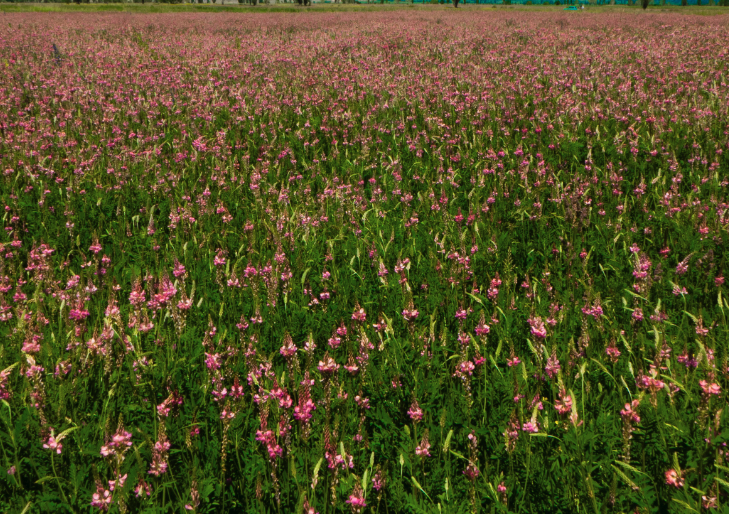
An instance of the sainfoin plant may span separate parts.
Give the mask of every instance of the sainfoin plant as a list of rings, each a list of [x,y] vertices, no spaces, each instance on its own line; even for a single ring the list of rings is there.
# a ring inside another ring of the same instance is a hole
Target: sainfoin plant
[[[726,512],[729,492],[727,381],[729,174],[729,34],[725,19],[649,12],[636,15],[423,10],[293,14],[5,14],[0,32],[0,198],[4,230],[0,238],[0,507],[3,512],[248,512],[252,513],[481,512]]]

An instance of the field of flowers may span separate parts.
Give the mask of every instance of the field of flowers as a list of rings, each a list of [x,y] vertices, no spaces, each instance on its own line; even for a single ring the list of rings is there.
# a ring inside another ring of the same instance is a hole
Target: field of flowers
[[[5,14],[0,31],[0,338],[0,512],[485,513],[729,513],[728,296],[724,275],[729,272],[729,19],[671,14],[595,14],[405,11],[401,12],[282,14]]]

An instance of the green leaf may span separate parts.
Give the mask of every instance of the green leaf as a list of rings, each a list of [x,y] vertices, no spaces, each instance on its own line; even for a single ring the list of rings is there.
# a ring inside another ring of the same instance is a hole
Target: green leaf
[[[422,492],[426,495],[431,502],[432,504],[433,502],[433,501],[426,491],[425,491],[419,483],[414,476],[411,476],[411,479],[414,485]]]
[[[649,476],[643,472],[624,462],[616,459],[615,463],[633,472],[646,476]]]
[[[635,297],[643,300],[647,302],[649,301],[648,299],[633,292],[628,289],[624,289],[624,291]]]
[[[690,511],[695,513],[700,514],[699,511],[698,511],[692,507],[687,503],[683,501],[673,498],[672,500],[677,503],[678,503],[683,506]]]
[[[729,489],[729,482],[728,482],[718,477],[714,477],[714,480],[718,483]]]
[[[461,454],[453,450],[449,450],[450,453],[461,459],[468,461],[468,459]]]
[[[474,295],[470,293],[466,292],[466,294],[472,298],[477,302],[482,305],[483,305],[483,301]]]
[[[684,310],[683,312],[691,318],[694,323],[698,323],[698,319],[691,313],[687,311]]]
[[[624,473],[619,469],[613,465],[611,463],[611,466],[619,477],[628,485],[634,490],[639,490],[639,487]]]
[[[56,440],[60,442],[63,439],[69,434],[74,431],[79,429],[81,427],[76,426],[68,429],[59,434]]]
[[[451,439],[453,435],[454,432],[451,428],[448,433],[443,446],[443,452],[446,453],[449,451],[450,443]]]

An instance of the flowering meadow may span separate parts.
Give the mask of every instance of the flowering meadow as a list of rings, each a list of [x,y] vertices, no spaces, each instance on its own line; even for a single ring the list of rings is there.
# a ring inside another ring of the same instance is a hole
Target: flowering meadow
[[[407,10],[388,12],[282,14],[6,14],[0,27],[0,371],[0,512],[464,513],[729,513],[728,292],[724,275],[729,273],[729,21],[726,16],[700,17],[646,13],[585,14]]]

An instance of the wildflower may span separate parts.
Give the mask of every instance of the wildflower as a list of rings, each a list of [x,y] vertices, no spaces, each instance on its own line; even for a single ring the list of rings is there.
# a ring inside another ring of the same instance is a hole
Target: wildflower
[[[677,356],[677,361],[683,364],[687,368],[691,368],[695,369],[698,365],[698,360],[694,357],[690,356],[685,351],[684,354]]]
[[[112,436],[112,440],[107,444],[101,447],[100,453],[104,457],[114,456],[118,454],[122,455],[128,448],[132,446],[131,433],[121,430]]]
[[[366,502],[364,498],[364,494],[361,486],[359,482],[355,481],[355,486],[351,494],[348,499],[345,503],[349,504],[351,507],[353,512],[358,514],[367,506]]]
[[[577,412],[572,412],[569,417],[570,422],[576,427],[583,425],[583,421],[579,419]]]
[[[704,327],[702,318],[700,316],[699,319],[696,328],[695,326],[695,331],[697,335],[704,337],[704,336],[708,335],[709,331],[709,328]]]
[[[714,395],[720,395],[721,391],[721,386],[717,383],[709,383],[705,380],[701,380],[699,383],[703,391],[707,396]]]
[[[163,432],[159,437],[152,450],[152,461],[148,474],[159,476],[166,473],[168,468],[167,457],[167,453],[171,447]]]
[[[53,451],[60,455],[62,452],[63,445],[60,442],[63,437],[55,438],[54,435],[52,430],[43,446],[44,449],[49,449]]]
[[[364,309],[360,307],[358,308],[356,307],[354,312],[353,313],[351,319],[360,322],[365,322],[366,320],[366,313]]]
[[[419,445],[415,450],[416,455],[423,457],[429,457],[430,455],[429,450],[431,446],[429,442],[427,433],[423,437]]]
[[[640,402],[639,400],[634,400],[630,403],[626,403],[624,409],[620,411],[621,416],[627,421],[631,423],[640,423],[640,418],[635,410],[639,406]]]
[[[683,479],[677,471],[673,469],[671,469],[665,472],[665,476],[666,484],[674,487],[679,488],[683,487],[684,483]]]
[[[184,265],[182,265],[175,257],[173,272],[173,276],[175,276],[175,278],[185,277],[186,275],[186,269]]]
[[[415,319],[419,316],[419,311],[415,309],[406,309],[402,311],[402,314],[405,320],[409,322]]]
[[[470,342],[470,337],[467,333],[461,332],[458,337],[458,339],[459,343],[463,346],[467,346]]]
[[[384,479],[379,469],[378,469],[375,474],[372,478],[372,488],[379,492],[382,488],[384,485]]]
[[[335,349],[339,347],[341,343],[341,338],[339,337],[335,334],[330,338],[328,339],[328,343],[331,348]]]
[[[407,413],[411,419],[415,422],[422,420],[424,414],[417,401],[418,400],[414,400],[410,408]]]
[[[618,359],[621,354],[621,353],[617,347],[616,347],[614,342],[611,342],[609,346],[606,349],[606,353],[611,361],[611,362],[615,363]]]
[[[522,426],[522,431],[530,433],[537,433],[540,431],[536,422],[529,421],[529,422],[524,423]]]
[[[135,283],[132,291],[129,297],[130,304],[133,306],[139,306],[145,303],[146,299],[145,293],[142,287],[141,280],[137,279]]]
[[[551,379],[558,374],[561,369],[560,361],[557,358],[554,352],[547,360],[545,368],[545,372]]]
[[[151,495],[151,486],[143,480],[141,478],[134,490],[136,497],[138,498],[146,494],[149,498]]]
[[[543,339],[547,337],[547,331],[544,323],[541,317],[537,317],[531,318],[528,321],[531,327],[531,334],[535,337],[539,339]]]
[[[309,498],[305,498],[303,504],[303,514],[319,514],[314,508],[310,506],[308,499]]]
[[[279,353],[287,359],[295,355],[298,349],[294,343],[290,335],[287,333],[284,339],[284,344],[281,348]]]
[[[457,369],[453,376],[457,376],[462,378],[467,375],[472,376],[475,366],[473,362],[467,360],[462,362],[458,365]]]
[[[688,266],[688,262],[692,255],[690,254],[686,258],[677,265],[676,269],[676,273],[679,275],[683,275],[688,272],[689,267]]]
[[[516,415],[512,413],[512,418],[503,434],[505,438],[505,442],[507,451],[511,453],[515,448],[516,443],[518,439],[521,428],[519,421],[516,417]]]
[[[319,361],[318,367],[317,369],[322,373],[326,375],[332,374],[338,370],[340,366],[336,363],[332,357],[327,355],[323,361]]]
[[[717,508],[717,496],[716,483],[713,488],[713,492],[708,495],[702,495],[702,506],[706,509],[713,509]]]
[[[572,408],[572,397],[566,394],[566,391],[562,390],[560,393],[559,398],[555,403],[555,408],[559,414],[563,415],[571,412]]]
[[[483,336],[487,335],[490,331],[490,327],[484,323],[482,322],[476,327],[475,331],[478,336]]]
[[[471,462],[470,461],[466,469],[462,472],[467,478],[473,482],[480,474],[480,472],[478,468],[475,463]]]
[[[103,511],[107,511],[112,502],[112,495],[111,491],[97,486],[97,491],[92,495],[92,499],[91,506]]]
[[[115,487],[119,486],[117,487],[123,488],[124,485],[126,481],[128,475],[124,473],[124,475],[120,477],[119,476],[117,480],[111,480],[108,482],[110,491],[114,491]]]

